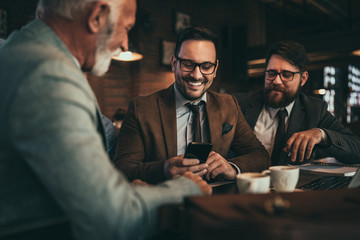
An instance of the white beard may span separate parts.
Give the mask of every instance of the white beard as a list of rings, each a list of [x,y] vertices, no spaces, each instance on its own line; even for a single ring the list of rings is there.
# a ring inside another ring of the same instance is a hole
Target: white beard
[[[111,15],[109,18],[109,22],[108,22],[106,27],[102,29],[97,38],[97,40],[95,52],[95,63],[91,71],[92,74],[96,76],[100,76],[104,74],[108,71],[111,62],[112,56],[113,58],[114,53],[109,50],[109,45],[114,32],[114,29],[115,15]]]
[[[104,74],[108,71],[111,61],[113,54],[110,50],[98,46],[96,50],[95,59],[95,63],[91,71],[92,74],[96,76],[100,76]]]

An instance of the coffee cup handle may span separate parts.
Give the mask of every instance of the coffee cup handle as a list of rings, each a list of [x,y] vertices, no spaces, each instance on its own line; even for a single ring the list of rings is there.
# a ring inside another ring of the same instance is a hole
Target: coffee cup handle
[[[270,170],[268,169],[263,171],[262,170],[262,174],[270,175]]]

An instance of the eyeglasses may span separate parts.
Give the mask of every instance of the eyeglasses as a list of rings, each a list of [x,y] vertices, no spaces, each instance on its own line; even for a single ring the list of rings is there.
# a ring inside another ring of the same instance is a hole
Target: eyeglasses
[[[266,71],[265,72],[265,79],[269,81],[274,81],[276,79],[277,75],[280,75],[280,79],[284,82],[288,82],[293,80],[295,74],[300,73],[302,72],[298,72],[284,71],[278,72],[274,70],[268,70]]]
[[[180,62],[180,69],[185,72],[193,72],[197,66],[199,66],[200,72],[205,75],[209,75],[214,73],[217,63],[207,62],[199,63],[195,63],[194,61],[186,59],[183,59],[177,56],[176,55],[176,59]]]

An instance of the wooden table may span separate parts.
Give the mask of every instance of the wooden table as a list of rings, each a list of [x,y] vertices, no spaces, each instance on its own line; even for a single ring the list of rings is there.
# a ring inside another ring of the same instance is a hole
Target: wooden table
[[[308,240],[315,239],[360,239],[358,229],[360,225],[360,189],[350,190],[333,190],[324,192],[316,191],[285,193],[257,194],[238,194],[235,182],[214,188],[214,196],[188,197],[183,205],[174,205],[162,207],[159,212],[159,234],[155,239],[215,239],[219,240],[232,239],[304,239]],[[289,204],[288,208],[278,208],[272,213],[266,210],[265,205],[273,206],[276,198]],[[298,186],[322,176],[301,172]]]

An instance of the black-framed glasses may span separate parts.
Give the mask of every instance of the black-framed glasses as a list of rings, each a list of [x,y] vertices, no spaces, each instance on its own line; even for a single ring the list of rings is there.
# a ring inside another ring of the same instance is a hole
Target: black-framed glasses
[[[277,75],[280,75],[280,79],[284,82],[288,82],[293,80],[295,74],[300,73],[301,73],[300,71],[296,72],[289,71],[283,70],[285,71],[278,72],[274,70],[266,70],[265,73],[265,79],[269,81],[274,81],[276,79]]]
[[[193,61],[188,59],[184,59],[177,56],[176,55],[176,59],[179,61],[180,65],[180,69],[184,72],[193,72],[198,65],[199,68],[201,73],[205,75],[209,75],[214,73],[215,69],[216,69],[217,63],[207,62],[200,63],[196,63]]]

